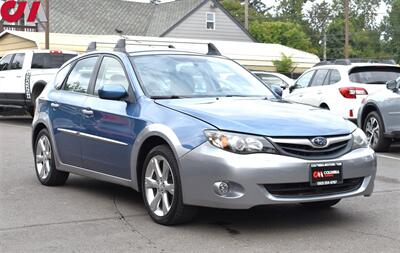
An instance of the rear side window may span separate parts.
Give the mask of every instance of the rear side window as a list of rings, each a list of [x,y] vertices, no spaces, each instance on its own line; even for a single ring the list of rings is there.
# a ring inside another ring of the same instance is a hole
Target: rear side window
[[[60,89],[68,73],[71,68],[71,64],[69,64],[66,66],[57,73],[55,80],[55,87],[56,89]]]
[[[59,68],[66,62],[76,56],[75,54],[71,54],[53,53],[35,53],[33,56],[31,68],[34,69],[54,69]]]
[[[308,86],[315,72],[316,71],[311,71],[309,72],[308,72],[299,78],[296,83],[296,88],[304,88]]]
[[[313,78],[311,82],[310,86],[319,86],[323,85],[327,75],[329,71],[330,70],[324,69],[320,69],[322,70],[317,70],[316,73]]]
[[[0,71],[4,71],[9,69],[9,67],[12,57],[12,55],[7,55],[3,57],[0,61]]]
[[[340,72],[338,70],[332,69],[334,70],[331,70],[329,81],[328,83],[329,85],[332,84],[339,82],[341,79]]]
[[[350,71],[349,76],[350,81],[357,83],[370,84],[386,84],[386,82],[391,80],[395,80],[400,77],[400,68],[392,66],[369,66],[365,67],[355,67]]]
[[[17,70],[22,69],[25,57],[25,54],[23,53],[17,53],[14,58],[11,64],[11,69],[13,70]]]
[[[70,73],[64,86],[64,90],[76,92],[81,93],[85,93],[87,92],[90,81],[91,75],[94,70],[98,57],[90,57],[92,58],[88,58],[78,61]]]

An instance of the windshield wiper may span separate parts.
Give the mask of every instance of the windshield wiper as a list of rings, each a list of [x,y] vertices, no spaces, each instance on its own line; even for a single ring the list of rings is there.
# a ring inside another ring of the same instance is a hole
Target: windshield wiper
[[[178,99],[187,98],[187,97],[175,95],[171,95],[169,96],[150,96],[151,99]]]

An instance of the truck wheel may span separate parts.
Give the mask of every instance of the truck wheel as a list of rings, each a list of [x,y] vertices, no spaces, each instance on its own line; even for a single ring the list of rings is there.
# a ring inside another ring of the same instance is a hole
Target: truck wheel
[[[384,137],[384,128],[383,121],[381,117],[378,112],[374,111],[371,111],[367,116],[364,121],[363,127],[363,131],[365,132],[368,139],[370,145],[373,150],[380,152],[378,151],[382,152],[387,150],[391,144],[391,140]]]

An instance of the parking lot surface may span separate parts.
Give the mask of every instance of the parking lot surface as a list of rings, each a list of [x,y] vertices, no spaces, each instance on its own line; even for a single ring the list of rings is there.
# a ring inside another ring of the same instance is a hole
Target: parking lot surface
[[[181,226],[167,227],[154,224],[145,211],[140,194],[129,188],[72,175],[63,187],[43,187],[36,178],[31,147],[31,119],[26,117],[0,117],[0,252],[398,252],[400,245],[400,147],[396,146],[388,153],[378,154],[378,170],[374,195],[369,198],[360,197],[344,200],[333,209],[321,211],[310,210],[297,205],[265,206],[243,211],[234,211],[210,209],[204,208],[193,222]]]

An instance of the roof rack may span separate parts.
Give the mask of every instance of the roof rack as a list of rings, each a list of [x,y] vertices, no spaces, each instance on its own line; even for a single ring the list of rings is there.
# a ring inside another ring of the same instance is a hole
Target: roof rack
[[[396,61],[392,59],[372,59],[356,58],[352,58],[350,59],[337,59],[326,61],[322,61],[314,65],[314,66],[333,65],[350,65],[356,63],[374,63],[391,64],[395,65],[396,63]]]
[[[119,39],[115,45],[114,50],[114,51],[119,52],[127,52],[126,47],[128,45],[144,46],[155,47],[166,47],[170,49],[175,49],[175,46],[171,44],[154,44],[154,41],[148,40],[134,40],[120,39],[120,41]],[[204,45],[205,43],[208,47],[208,50],[207,55],[214,55],[221,56],[221,53],[213,43],[207,43],[195,42],[191,43],[185,42],[174,42],[172,43],[191,44],[200,44]],[[86,52],[90,52],[98,50],[97,49],[97,45],[100,44],[112,45],[115,43],[97,42],[91,42],[88,47]],[[149,43],[144,43],[147,42],[153,42],[153,44]]]

